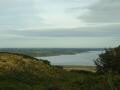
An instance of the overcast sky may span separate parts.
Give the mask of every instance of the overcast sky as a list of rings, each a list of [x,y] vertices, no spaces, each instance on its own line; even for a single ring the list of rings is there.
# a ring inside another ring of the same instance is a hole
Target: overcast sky
[[[120,0],[0,0],[0,48],[6,48],[10,47],[15,48],[13,47],[30,48],[30,47],[37,48],[41,48],[45,47],[50,48],[60,48],[58,47],[65,48],[86,48],[84,47],[91,48],[97,48],[95,47],[101,48],[114,47],[120,45]]]

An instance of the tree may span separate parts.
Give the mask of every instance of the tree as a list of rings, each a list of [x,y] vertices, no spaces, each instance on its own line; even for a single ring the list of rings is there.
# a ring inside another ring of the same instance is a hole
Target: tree
[[[113,48],[105,49],[105,53],[100,54],[99,57],[95,62],[96,67],[97,71],[97,72],[101,73],[105,73],[109,72],[114,73],[120,73],[120,46],[119,46],[115,48]]]

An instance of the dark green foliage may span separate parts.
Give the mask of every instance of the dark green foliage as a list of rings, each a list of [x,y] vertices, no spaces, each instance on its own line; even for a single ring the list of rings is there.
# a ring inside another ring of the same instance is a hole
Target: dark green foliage
[[[44,63],[50,65],[50,62],[47,60],[43,60]]]
[[[114,73],[120,73],[120,45],[119,47],[107,49],[106,48],[105,53],[100,54],[99,57],[95,62],[97,68],[97,72],[101,73],[105,73],[109,72]]]
[[[52,78],[48,76],[49,77],[44,76],[40,78],[37,78],[39,77],[29,75],[27,78],[26,75],[22,74],[20,74],[17,76],[0,76],[0,90],[2,90],[3,87],[3,90],[6,90],[6,88],[10,88],[10,90],[119,90],[120,88],[120,79],[119,75],[111,76],[113,75],[104,75],[90,74],[86,74],[70,73],[64,73],[64,74],[58,77],[56,77]],[[22,77],[26,77],[24,79],[20,78]]]

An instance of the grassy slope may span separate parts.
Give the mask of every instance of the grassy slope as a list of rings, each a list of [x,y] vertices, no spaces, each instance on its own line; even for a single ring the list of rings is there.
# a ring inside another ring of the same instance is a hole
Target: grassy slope
[[[98,75],[94,73],[88,72],[79,72],[73,71],[71,72],[65,71],[61,69],[56,68],[45,62],[41,60],[38,60],[34,58],[24,55],[16,54],[4,53],[0,53],[0,90],[120,90],[120,76],[118,75],[109,75],[111,74],[103,75]]]

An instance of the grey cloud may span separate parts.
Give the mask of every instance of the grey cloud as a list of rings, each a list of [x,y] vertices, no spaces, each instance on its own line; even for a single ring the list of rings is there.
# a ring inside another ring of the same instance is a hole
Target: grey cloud
[[[22,31],[12,30],[6,31],[2,31],[2,34],[4,34],[8,33],[13,35],[14,37],[15,35],[19,37],[16,38],[30,38],[45,37],[112,37],[110,36],[115,37],[119,37],[120,35],[120,30],[119,25],[109,25],[111,26],[96,27],[88,27],[90,28],[86,27],[81,28],[69,29],[63,29],[65,28],[61,29],[63,28],[59,29],[54,29],[51,31],[52,30],[48,31],[50,30],[45,31],[33,30],[26,30]]]
[[[87,15],[81,16],[79,18],[84,20],[84,21],[88,22],[92,23],[90,22],[97,23],[120,23],[120,18],[119,20],[120,12],[120,0],[100,0],[98,3],[89,8],[91,11],[91,13]]]

